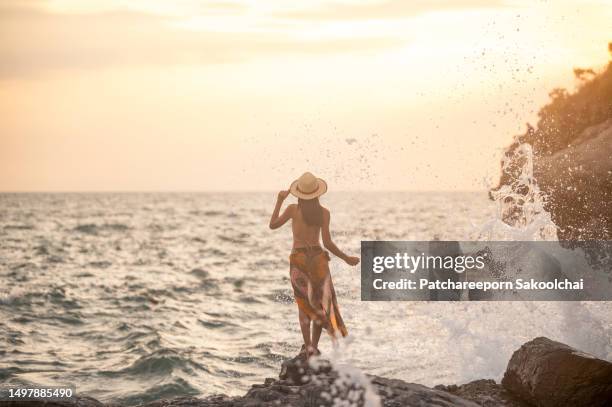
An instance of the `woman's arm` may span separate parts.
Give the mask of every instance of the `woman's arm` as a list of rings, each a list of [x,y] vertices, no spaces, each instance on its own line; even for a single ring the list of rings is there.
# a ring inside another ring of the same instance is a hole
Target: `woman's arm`
[[[340,250],[332,240],[330,230],[330,214],[328,210],[324,209],[323,218],[322,236],[323,246],[327,249],[333,254],[352,266],[359,264],[359,257],[349,256]]]
[[[270,229],[276,229],[282,226],[292,217],[293,213],[293,209],[294,205],[289,205],[285,210],[282,215],[279,216],[281,206],[283,202],[287,197],[289,195],[289,191],[279,191],[277,199],[270,221],[269,225]]]

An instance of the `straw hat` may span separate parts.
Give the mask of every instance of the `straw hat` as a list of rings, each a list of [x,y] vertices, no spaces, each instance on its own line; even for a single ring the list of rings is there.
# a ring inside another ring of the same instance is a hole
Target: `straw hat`
[[[308,200],[319,197],[327,191],[327,185],[325,181],[319,178],[316,178],[311,172],[306,172],[292,183],[289,189],[291,194],[299,198]]]

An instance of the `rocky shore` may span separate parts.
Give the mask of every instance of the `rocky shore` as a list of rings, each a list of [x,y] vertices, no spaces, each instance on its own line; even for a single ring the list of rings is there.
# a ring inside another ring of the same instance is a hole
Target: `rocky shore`
[[[261,384],[254,384],[244,396],[230,397],[223,395],[214,395],[202,398],[182,397],[148,403],[140,407],[270,407],[274,406],[297,407],[339,406],[430,407],[527,407],[531,406],[552,407],[570,406],[575,407],[602,407],[612,405],[612,363],[599,359],[563,344],[544,337],[540,337],[526,343],[512,355],[501,383],[497,383],[493,380],[479,380],[461,385],[441,385],[431,388],[422,385],[370,375],[364,375],[356,371],[338,371],[328,361],[320,360],[307,364],[296,358],[284,361],[278,378],[268,378]],[[112,407],[90,398],[78,398],[76,405],[82,407]],[[45,406],[64,406],[76,404],[46,403]],[[10,405],[35,405],[31,402]]]

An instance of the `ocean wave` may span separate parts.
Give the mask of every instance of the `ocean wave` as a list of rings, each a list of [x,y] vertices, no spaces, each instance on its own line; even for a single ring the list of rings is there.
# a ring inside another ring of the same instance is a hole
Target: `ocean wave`
[[[74,228],[73,230],[77,232],[94,235],[97,234],[98,230],[98,226],[94,224],[82,224],[84,225],[79,225]]]
[[[13,290],[0,292],[0,305],[11,306],[29,305],[30,303],[29,299],[30,299],[32,295],[37,295],[24,290],[18,289]]]
[[[31,276],[34,276],[40,270],[37,264],[30,262],[25,262],[9,266],[9,272],[5,275],[12,283],[19,282],[25,282],[29,280]],[[0,298],[2,294],[0,291]]]
[[[203,373],[210,373],[209,369],[174,350],[166,348],[162,348],[150,354],[143,356],[136,360],[129,366],[116,371],[102,371],[101,374],[110,377],[118,377],[126,375],[132,377],[167,377],[178,371],[185,373],[191,376]]]
[[[32,271],[37,269],[37,267],[35,263],[31,262],[22,262],[24,263],[19,263],[9,268],[13,271],[15,271],[23,269],[31,270]]]
[[[198,287],[188,286],[174,286],[173,288],[176,292],[180,293],[187,292],[192,293],[197,291],[204,290],[210,293],[213,291],[218,291],[219,285],[216,279],[211,278],[209,272],[200,268],[195,268],[190,271],[189,274],[196,278],[199,282]]]
[[[225,320],[218,319],[214,320],[206,320],[198,319],[197,322],[204,326],[204,327],[212,329],[219,329],[231,327],[235,327],[236,325]]]
[[[138,307],[143,307],[139,309],[146,310],[150,309],[149,304],[157,305],[160,301],[158,300],[147,292],[146,291],[141,293],[128,295],[119,298],[119,302],[122,306],[127,307],[131,307],[132,310],[138,309]],[[135,307],[131,304],[136,304],[136,308],[132,308]]]
[[[77,313],[64,313],[66,314],[46,315],[45,318],[47,321],[56,321],[62,324],[73,325],[80,325],[84,324],[84,322],[81,315]]]
[[[0,326],[0,343],[7,343],[13,346],[18,345],[23,345],[25,342],[22,340],[23,334],[19,331],[11,329],[6,325],[2,323]],[[6,354],[6,350],[0,350],[0,355]]]
[[[203,248],[205,249],[201,249],[198,251],[201,255],[212,258],[223,258],[227,255],[224,251],[214,248]]]
[[[34,226],[33,225],[25,224],[16,224],[14,225],[6,225],[2,228],[5,230],[33,230],[34,228]]]
[[[66,260],[62,257],[57,255],[51,255],[46,258],[46,260],[47,262],[52,263],[64,263],[65,261]]]
[[[257,349],[263,352],[263,357],[274,363],[280,363],[287,358],[283,355],[278,353],[273,352],[271,344],[263,342],[264,343],[259,343],[255,345],[255,349]],[[285,342],[281,342],[277,345],[281,345],[282,348],[288,348],[290,347],[289,343]]]
[[[94,268],[105,269],[110,267],[111,265],[112,267],[112,263],[108,261],[103,260],[101,261],[97,261],[89,262],[88,264],[89,266]]]
[[[249,263],[249,267],[256,269],[273,269],[271,270],[278,269],[285,269],[288,265],[285,259],[260,259]]]
[[[0,381],[5,381],[15,375],[23,372],[23,370],[17,367],[9,367],[5,368],[0,368]]]
[[[264,296],[274,302],[285,304],[290,304],[294,302],[294,297],[290,294],[288,290],[275,290],[270,294]]]
[[[210,275],[211,274],[207,271],[200,268],[195,268],[190,271],[190,274],[201,280],[207,279]]]
[[[119,232],[124,232],[130,229],[130,227],[124,224],[120,223],[107,223],[99,225],[91,223],[78,225],[72,229],[73,231],[85,234],[92,235],[96,235],[100,232],[104,231]]]
[[[15,288],[8,291],[0,291],[0,305],[11,306],[9,307],[34,306],[54,305],[59,306],[63,309],[76,309],[81,307],[77,300],[66,295],[66,290],[62,287],[50,287],[45,290],[36,289],[30,291],[30,290]]]
[[[162,399],[168,399],[177,396],[196,396],[202,394],[199,390],[190,384],[185,380],[181,378],[174,378],[169,382],[156,385],[136,394],[130,395],[126,397],[118,397],[117,400],[118,405],[127,405],[127,406],[140,404]]]
[[[246,233],[240,233],[239,235],[233,236],[219,235],[217,236],[219,240],[234,244],[242,244],[247,242],[250,235]]]
[[[38,256],[45,257],[45,261],[51,263],[63,263],[68,256],[67,255],[66,251],[63,247],[59,247],[47,241],[39,245],[34,247],[34,254]]]
[[[248,304],[261,303],[263,302],[253,296],[247,296],[249,295],[245,296],[240,296],[238,299],[239,302]]]

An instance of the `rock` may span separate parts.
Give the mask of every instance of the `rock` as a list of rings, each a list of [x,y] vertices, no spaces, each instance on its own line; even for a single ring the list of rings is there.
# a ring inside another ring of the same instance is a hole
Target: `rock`
[[[527,403],[519,399],[507,390],[501,385],[490,379],[483,379],[460,385],[451,385],[447,386],[441,385],[435,387],[435,389],[443,390],[461,397],[475,402],[482,407],[530,407]]]
[[[587,128],[567,147],[551,155],[535,157],[534,164],[534,175],[541,189],[548,198],[547,208],[550,212],[553,221],[559,228],[558,235],[561,240],[579,240],[612,239],[612,233],[612,155],[612,118]]]
[[[211,396],[201,399],[186,397],[158,401],[146,404],[141,407],[296,407],[324,407],[337,405],[337,399],[352,406],[367,406],[366,400],[379,399],[381,407],[429,407],[477,407],[478,404],[440,389],[432,389],[422,385],[409,383],[400,380],[383,378],[376,376],[361,376],[368,384],[368,389],[364,388],[362,380],[355,383],[348,377],[334,370],[328,361],[319,359],[310,365],[297,357],[284,362],[278,380],[269,378],[262,384],[254,384],[244,396],[231,398],[223,395]]]
[[[479,406],[475,402],[465,399],[446,391],[439,389],[434,389],[418,384],[409,383],[396,379],[388,379],[376,376],[368,376],[381,399],[381,406],[388,407],[416,406],[423,407],[429,406],[434,407],[475,407]]]
[[[57,401],[53,400],[41,401],[29,400],[31,401],[4,401],[0,402],[0,405],[4,407],[36,407],[40,406],[49,407],[115,407],[112,405],[106,405],[90,397],[78,396],[74,398],[66,401]]]
[[[297,392],[305,397],[306,406],[333,406],[333,402],[327,395],[334,395],[342,400],[349,400],[356,395],[356,406],[365,405],[366,390],[359,384],[344,385],[351,380],[335,371],[327,360],[319,359],[311,364],[298,357],[285,361],[282,365],[279,382],[273,384],[272,388],[280,388],[284,386],[302,386]],[[466,406],[477,406],[473,402],[464,399],[440,389],[432,389],[422,385],[410,383],[395,379],[391,379],[365,374],[364,378],[371,383],[371,388],[380,398],[381,406]],[[257,394],[257,398],[261,399],[264,393]],[[250,392],[252,397],[255,392]]]
[[[503,387],[520,398],[536,406],[548,407],[559,406],[589,407],[609,406],[612,399],[612,363],[594,357],[579,351],[566,345],[543,337],[539,337],[525,344],[512,355],[502,381]]]
[[[612,398],[612,364],[583,353],[563,344],[541,337],[528,342],[513,354],[501,385],[492,380],[478,380],[462,385],[437,386],[433,389],[422,385],[371,375],[365,375],[356,369],[335,369],[330,362],[319,358],[310,365],[297,357],[284,362],[278,379],[268,378],[261,384],[254,384],[244,396],[234,397],[223,395],[213,395],[201,398],[189,397],[179,397],[146,403],[142,407],[324,407],[335,405],[397,407],[500,407],[607,406]],[[79,397],[75,406],[80,407],[116,407],[114,404],[103,404],[91,398]],[[45,404],[54,407],[67,407],[65,403]],[[8,404],[10,406],[26,406],[38,404],[17,404]]]
[[[569,141],[552,152],[543,146],[536,148],[539,138],[524,136],[507,148],[505,155],[509,165],[503,169],[498,186],[491,190],[490,198],[495,198],[499,191],[510,187],[511,193],[505,198],[511,201],[532,202],[531,189],[525,187],[522,177],[526,175],[523,171],[526,161],[525,155],[516,152],[522,151],[523,143],[536,143],[533,149],[533,179],[540,191],[536,194],[544,203],[544,209],[550,214],[550,218],[556,227],[556,233],[561,246],[569,249],[582,248],[590,265],[596,269],[609,270],[612,266],[612,259],[607,255],[612,238],[612,161],[612,117],[576,132],[575,137],[570,137],[561,130],[558,137],[568,137]],[[521,210],[515,209],[502,215],[504,222],[512,225]],[[610,64],[609,74],[612,93],[612,64]],[[551,142],[557,139],[551,136]],[[516,199],[521,196],[525,199]]]
[[[320,359],[317,362],[315,367],[297,355],[295,358],[289,359],[282,363],[279,378],[294,384],[299,385],[306,383],[313,376],[325,374],[329,374],[332,370],[331,365],[328,360]]]

